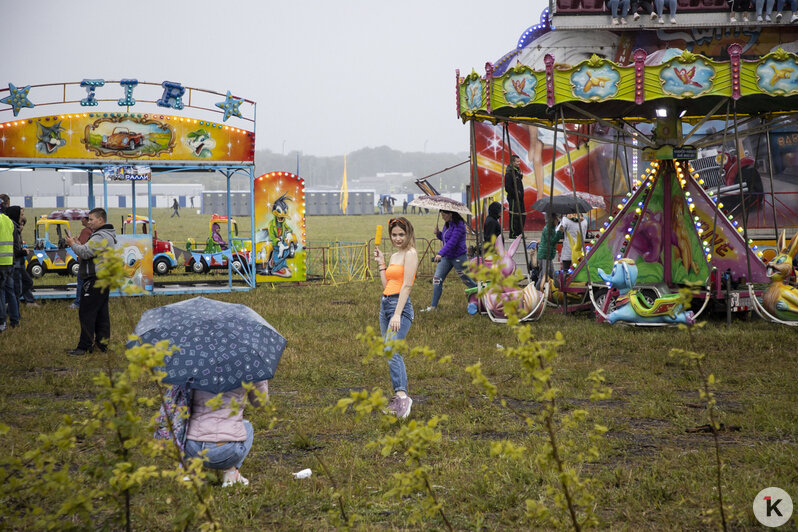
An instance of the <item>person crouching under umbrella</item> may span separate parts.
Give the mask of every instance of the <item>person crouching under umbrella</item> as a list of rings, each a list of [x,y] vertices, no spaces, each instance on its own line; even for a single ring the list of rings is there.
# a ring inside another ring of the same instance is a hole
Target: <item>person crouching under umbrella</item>
[[[209,468],[223,471],[222,486],[227,487],[240,483],[247,486],[250,481],[241,475],[239,470],[252,446],[254,438],[254,431],[251,423],[243,418],[243,411],[245,394],[254,406],[262,406],[255,392],[247,393],[243,386],[222,394],[222,407],[215,409],[207,405],[208,401],[214,398],[216,394],[196,389],[193,394],[185,451],[187,457],[191,458],[199,456],[202,451],[206,450],[204,465]],[[256,382],[254,389],[268,398],[268,380]],[[232,411],[231,403],[239,405],[236,413]]]

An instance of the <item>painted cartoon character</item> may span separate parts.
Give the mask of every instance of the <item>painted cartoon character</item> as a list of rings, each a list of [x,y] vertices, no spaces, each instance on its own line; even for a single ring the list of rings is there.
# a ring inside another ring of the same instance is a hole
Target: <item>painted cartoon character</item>
[[[47,154],[51,154],[57,151],[58,149],[66,144],[66,140],[61,138],[61,134],[64,130],[60,121],[51,126],[46,126],[39,121],[38,125],[36,149],[41,153]]]
[[[142,261],[144,257],[141,250],[137,245],[132,244],[124,247],[122,255],[124,262],[124,267],[125,281],[123,288],[130,286],[142,287],[142,279],[143,275],[142,266]]]
[[[794,235],[788,247],[786,243],[786,234],[783,230],[778,241],[780,254],[770,261],[767,266],[767,275],[772,281],[763,297],[763,305],[768,312],[777,318],[784,321],[798,321],[798,289],[785,283],[794,273],[793,262],[798,251],[798,232]]]
[[[680,259],[683,265],[688,272],[692,271],[697,274],[700,271],[698,263],[694,260],[690,241],[685,221],[685,215],[686,205],[684,196],[678,194],[673,197],[672,202],[673,210],[671,220],[672,243],[676,246],[676,258]]]
[[[187,146],[191,149],[194,156],[201,158],[208,158],[212,156],[212,149],[216,146],[216,141],[212,138],[207,130],[203,129],[198,129],[187,134],[185,142]]]
[[[616,309],[605,318],[611,325],[619,321],[633,323],[675,323],[694,324],[694,316],[692,311],[684,311],[683,304],[679,294],[670,294],[659,297],[650,306],[635,288],[638,272],[635,262],[627,257],[615,261],[612,271],[608,274],[598,267],[598,274],[609,286],[618,289],[620,295],[615,301]]]
[[[272,209],[273,219],[269,222],[268,231],[261,229],[261,235],[265,233],[266,246],[258,253],[257,260],[259,267],[257,273],[261,275],[273,275],[288,278],[294,273],[288,266],[287,261],[295,256],[297,245],[297,237],[286,221],[289,208],[287,202],[293,200],[283,193],[273,204]]]

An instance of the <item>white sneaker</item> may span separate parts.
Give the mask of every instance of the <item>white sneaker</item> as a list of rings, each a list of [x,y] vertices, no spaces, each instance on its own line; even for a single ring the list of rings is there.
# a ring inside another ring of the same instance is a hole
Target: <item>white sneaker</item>
[[[619,23],[618,19],[616,18],[612,18],[612,22],[611,20],[612,25],[618,25]]]
[[[782,16],[784,15],[780,12],[776,14],[775,20],[777,23],[781,22]]]
[[[758,22],[763,22],[763,17],[761,15],[757,15],[756,20]]]
[[[670,23],[674,25],[678,23],[677,22],[675,16],[671,16],[670,21]]]
[[[659,17],[658,23],[661,24],[665,24],[665,22],[664,17]]]
[[[769,14],[765,16],[765,21],[768,22],[772,22],[771,14],[770,16]]]
[[[420,312],[432,312],[437,310],[436,307],[429,306],[425,308],[420,310]]]
[[[633,16],[633,20],[635,21],[639,20],[640,16],[640,14],[636,12],[635,12]]]
[[[749,17],[747,13],[744,13],[742,19],[743,22],[749,22]]]
[[[791,18],[790,22],[791,24],[797,22],[798,20],[798,13],[794,13]]]
[[[732,23],[736,23],[737,21],[736,17],[732,14],[730,17],[729,22]]]
[[[650,17],[651,21],[654,21],[657,17],[657,16],[656,12],[652,11]]]
[[[246,486],[249,484],[249,480],[242,476],[237,468],[232,468],[232,470],[226,470],[223,475],[223,480],[222,487],[230,487],[236,484],[242,484]]]
[[[625,18],[621,18],[620,21],[621,25],[625,25],[627,24],[627,20]]]

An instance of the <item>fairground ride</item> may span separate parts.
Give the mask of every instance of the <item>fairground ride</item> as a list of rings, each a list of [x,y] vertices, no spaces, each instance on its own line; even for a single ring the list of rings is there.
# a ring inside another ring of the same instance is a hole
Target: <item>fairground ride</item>
[[[604,207],[590,210],[591,227],[581,240],[584,258],[559,275],[560,307],[564,312],[593,308],[601,320],[614,308],[614,293],[599,275],[599,268],[608,273],[619,260],[637,267],[636,288],[650,304],[682,287],[701,287],[694,307],[697,316],[712,304],[731,311],[752,309],[768,278],[763,249],[758,248],[755,238],[775,239],[779,227],[797,228],[798,155],[786,148],[775,154],[773,147],[792,137],[798,108],[798,28],[786,22],[730,22],[725,2],[698,3],[679,0],[677,20],[665,25],[647,13],[615,25],[602,2],[559,0],[521,37],[517,48],[486,68],[484,74],[457,75],[457,115],[471,126],[471,200],[478,220],[489,200],[504,201],[502,177],[511,153],[521,156],[525,180],[526,230],[539,229],[545,212],[530,212],[528,206],[540,198],[564,194],[603,197]]]

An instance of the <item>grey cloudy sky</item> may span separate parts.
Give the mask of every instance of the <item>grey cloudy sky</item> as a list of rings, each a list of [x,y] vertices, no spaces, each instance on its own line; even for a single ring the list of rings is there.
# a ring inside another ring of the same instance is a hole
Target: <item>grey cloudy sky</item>
[[[385,145],[404,151],[453,152],[468,150],[468,131],[455,116],[455,68],[465,75],[473,68],[483,75],[485,61],[495,61],[514,47],[525,29],[538,22],[545,0],[444,0],[405,0],[401,1],[365,0],[258,1],[254,0],[149,0],[127,1],[0,0],[0,86],[80,81],[85,78],[121,79],[132,78],[147,82],[177,81],[185,86],[231,93],[257,102],[257,148],[277,152],[298,150],[312,155],[338,155],[364,147]]]

